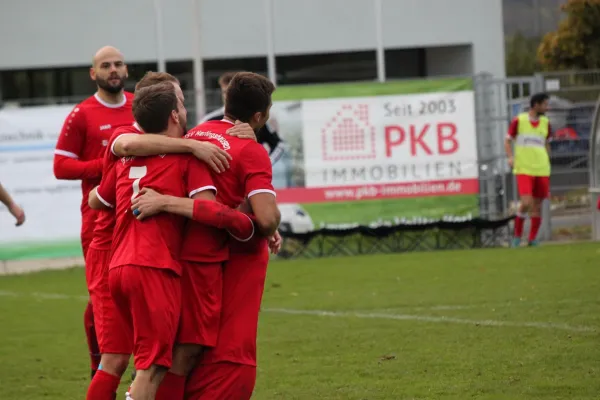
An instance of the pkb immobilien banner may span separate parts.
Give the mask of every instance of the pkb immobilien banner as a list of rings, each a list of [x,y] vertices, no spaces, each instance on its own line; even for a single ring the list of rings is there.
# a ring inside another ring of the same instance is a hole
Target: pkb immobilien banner
[[[387,84],[343,85],[315,86],[315,93],[310,93],[306,87],[296,89],[299,100],[276,101],[272,111],[273,119],[287,145],[288,153],[282,164],[273,166],[278,198],[285,218],[296,219],[299,230],[319,224],[366,223],[416,217],[436,218],[477,214],[479,187],[474,105],[474,95],[467,80],[441,80],[435,81],[399,82]],[[279,97],[294,97],[293,88],[285,88]],[[422,93],[401,93],[414,90]]]

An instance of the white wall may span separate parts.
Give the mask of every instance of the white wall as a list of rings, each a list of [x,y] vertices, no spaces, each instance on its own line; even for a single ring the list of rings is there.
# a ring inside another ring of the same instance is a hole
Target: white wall
[[[156,59],[156,40],[152,0],[107,0],[100,2],[89,0],[7,0],[0,2],[0,69],[13,69],[52,66],[86,65],[97,48],[110,43],[118,47],[126,54],[129,62],[152,61]],[[474,72],[487,71],[501,77],[505,74],[501,0],[383,0],[383,21],[384,43],[387,48],[428,47],[445,45],[472,44]],[[277,55],[373,49],[376,45],[373,0],[274,0],[274,44]],[[264,0],[201,0],[202,42],[205,58],[217,58],[261,56],[266,55],[264,11]],[[164,41],[166,57],[170,60],[190,59],[192,52],[192,0],[163,0]]]

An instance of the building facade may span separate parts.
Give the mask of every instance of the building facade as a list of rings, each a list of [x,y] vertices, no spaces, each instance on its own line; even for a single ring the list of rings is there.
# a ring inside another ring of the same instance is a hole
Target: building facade
[[[505,76],[502,6],[502,0],[381,0],[381,24],[377,23],[376,0],[271,0],[271,7],[268,0],[159,0],[166,70],[178,76],[187,90],[193,89],[194,26],[201,28],[200,43],[209,108],[218,105],[219,97],[210,90],[217,87],[216,79],[223,71],[239,69],[267,73],[270,30],[278,84],[299,84],[344,81],[367,81],[377,79],[377,45],[383,43],[386,79],[420,78],[442,76],[470,75],[486,72],[498,77]],[[95,49],[108,44],[119,47],[126,56],[132,82],[148,70],[157,70],[157,31],[155,2],[148,0],[109,0],[99,3],[88,0],[57,0],[50,2],[35,0],[4,1],[0,5],[0,45],[3,55],[0,59],[0,101],[22,105],[70,101],[90,94],[94,89],[89,79],[89,65]]]

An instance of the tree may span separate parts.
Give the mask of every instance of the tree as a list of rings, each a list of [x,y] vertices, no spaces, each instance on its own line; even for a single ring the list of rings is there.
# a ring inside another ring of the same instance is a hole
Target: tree
[[[506,53],[505,57],[506,63],[506,71],[508,76],[522,76],[534,74],[539,68],[536,58],[536,49],[540,42],[540,38],[526,38],[521,32],[517,32],[515,35],[506,38],[505,43]]]
[[[538,61],[542,68],[546,70],[591,69],[600,68],[600,0],[568,0],[561,8],[562,12],[566,14],[566,18],[562,20],[557,31],[546,34],[543,39],[538,49],[537,55]]]

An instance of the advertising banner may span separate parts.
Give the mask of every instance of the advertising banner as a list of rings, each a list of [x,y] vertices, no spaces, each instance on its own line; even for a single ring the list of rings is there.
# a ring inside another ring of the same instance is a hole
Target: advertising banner
[[[0,202],[0,260],[7,259],[61,257],[77,256],[81,254],[81,248],[79,242],[81,218],[79,210],[81,202],[81,187],[79,181],[60,181],[55,178],[53,172],[53,158],[55,145],[64,120],[72,109],[73,105],[49,106],[0,110],[0,181],[19,205],[24,208],[26,215],[26,223],[20,227],[14,227],[14,219]]]
[[[355,224],[412,219],[473,216],[478,213],[478,175],[473,92],[469,79],[439,79],[374,83],[336,84],[277,87],[270,122],[285,142],[285,155],[273,165],[274,182],[282,215],[282,228],[302,232],[326,225]],[[16,229],[12,216],[0,204],[0,260],[32,258],[69,257],[81,255],[79,240],[81,191],[79,181],[60,181],[53,177],[53,151],[63,122],[73,105],[0,109],[0,181],[26,212],[27,222]]]
[[[272,111],[272,122],[287,145],[287,155],[274,166],[274,181],[285,222],[296,232],[330,224],[369,223],[402,219],[476,215],[478,211],[478,171],[474,97],[470,80],[447,80],[397,82],[386,84],[329,85],[315,86],[312,94],[309,86],[278,89]]]

